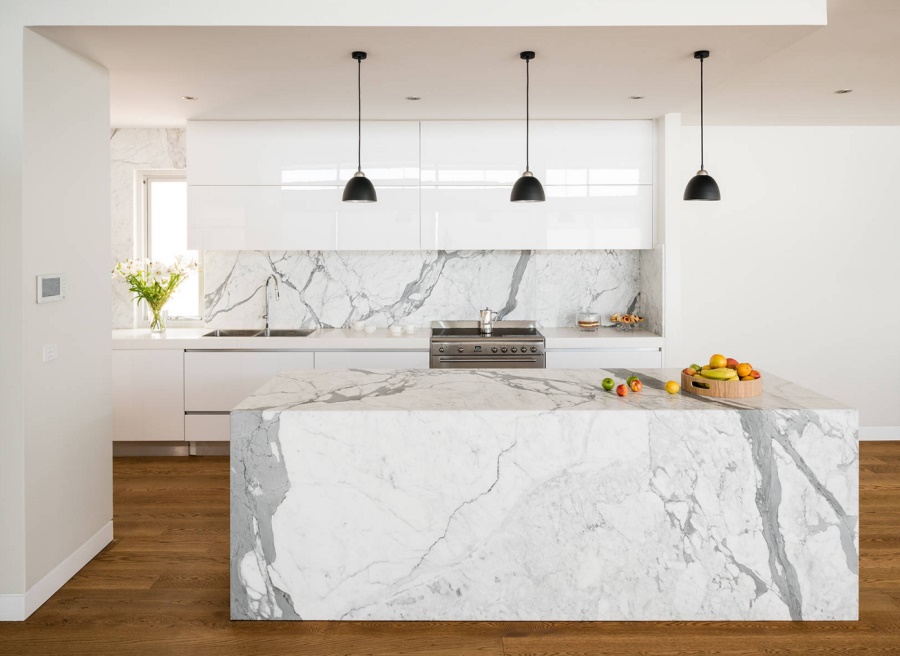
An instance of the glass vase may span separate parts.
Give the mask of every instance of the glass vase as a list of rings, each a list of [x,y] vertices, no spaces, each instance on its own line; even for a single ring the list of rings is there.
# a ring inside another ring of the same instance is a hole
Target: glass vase
[[[165,332],[168,312],[162,308],[155,308],[151,306],[148,309],[148,316],[150,323],[150,330],[151,334],[161,334]]]

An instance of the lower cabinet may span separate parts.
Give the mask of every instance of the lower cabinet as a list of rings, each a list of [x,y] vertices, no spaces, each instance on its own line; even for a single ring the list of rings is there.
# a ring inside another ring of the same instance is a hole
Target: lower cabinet
[[[184,441],[184,391],[183,366],[184,352],[180,350],[114,350],[112,354],[113,408],[113,440],[118,441]]]
[[[429,351],[336,351],[334,352],[316,352],[315,359],[315,369],[322,369],[364,368],[368,369],[389,368],[429,368],[430,362]]]
[[[565,368],[575,369],[592,368],[602,369],[621,368],[631,369],[648,368],[662,368],[662,354],[660,349],[648,348],[639,349],[590,349],[548,350],[546,354],[546,367],[560,369]]]
[[[196,411],[205,412],[227,412],[277,374],[294,369],[313,369],[315,356],[312,352],[247,350],[249,351],[186,351],[184,357],[184,408],[186,412]]]
[[[183,411],[184,439],[188,441],[228,441],[230,437],[230,410],[277,374],[297,369],[390,368],[428,368],[429,352],[371,351],[300,352],[296,351],[204,351],[184,352],[184,402]]]

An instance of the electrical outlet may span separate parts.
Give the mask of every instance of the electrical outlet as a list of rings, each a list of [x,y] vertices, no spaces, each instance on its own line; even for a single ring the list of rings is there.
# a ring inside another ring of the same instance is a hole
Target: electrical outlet
[[[53,343],[51,344],[47,344],[43,346],[43,362],[47,362],[55,360],[58,358],[58,348],[57,344]]]

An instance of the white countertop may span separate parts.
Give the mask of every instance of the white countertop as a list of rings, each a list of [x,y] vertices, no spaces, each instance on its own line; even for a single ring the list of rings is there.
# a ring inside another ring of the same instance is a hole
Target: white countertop
[[[112,331],[112,348],[124,350],[151,349],[177,349],[276,350],[280,349],[321,351],[331,350],[429,351],[431,329],[421,328],[414,333],[392,336],[386,328],[380,328],[370,334],[350,329],[319,329],[305,337],[202,337],[212,328],[171,328],[162,334],[151,335],[148,329],[121,329]],[[662,348],[664,338],[644,330],[622,331],[611,328],[602,328],[595,332],[581,331],[575,328],[539,328],[546,339],[546,349],[649,348]]]

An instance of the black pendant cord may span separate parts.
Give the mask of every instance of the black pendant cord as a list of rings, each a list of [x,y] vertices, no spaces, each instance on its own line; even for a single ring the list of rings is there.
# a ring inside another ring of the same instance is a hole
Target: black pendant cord
[[[357,59],[358,63],[358,172],[361,172],[361,63],[362,59]]]
[[[704,59],[700,58],[700,107],[701,129],[701,164],[700,169],[705,171],[704,160],[704,82],[703,69]]]
[[[526,167],[525,171],[530,172],[530,163],[529,159],[530,155],[530,59],[526,59]]]

